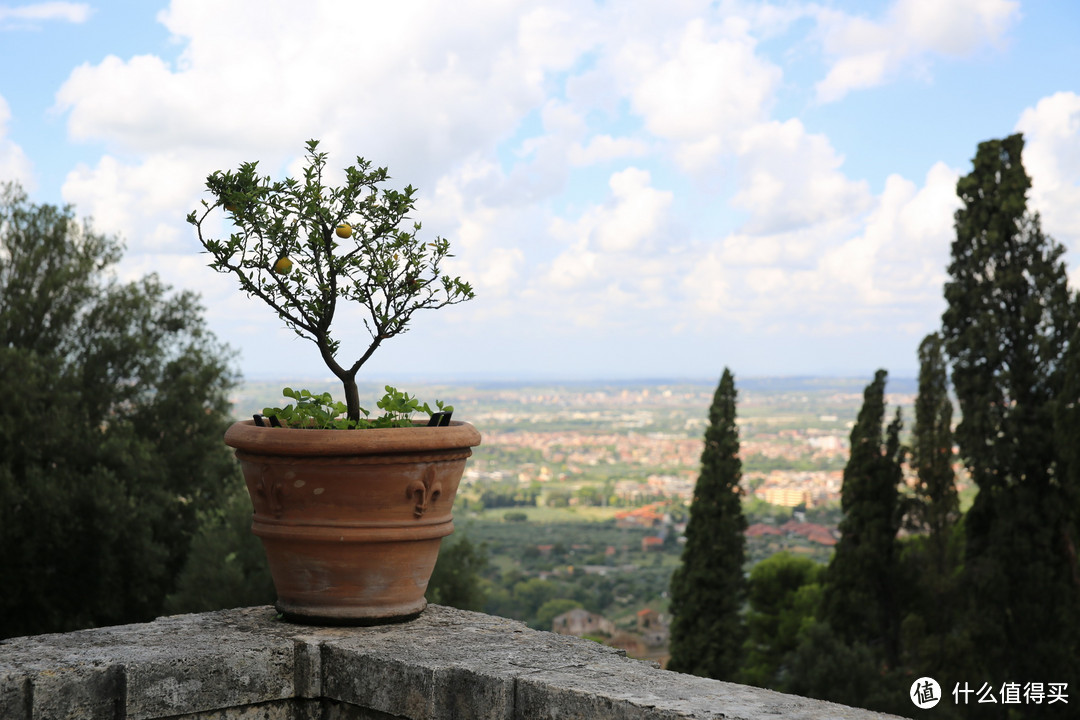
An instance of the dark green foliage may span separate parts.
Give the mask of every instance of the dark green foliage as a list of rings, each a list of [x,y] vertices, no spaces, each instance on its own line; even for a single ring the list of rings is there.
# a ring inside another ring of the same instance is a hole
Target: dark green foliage
[[[847,705],[891,712],[902,712],[908,717],[913,707],[905,695],[913,678],[896,678],[882,669],[879,652],[863,642],[848,643],[842,640],[842,633],[837,631],[826,622],[811,621],[801,634],[799,647],[786,658],[790,673],[786,691],[798,695],[823,699]]]
[[[221,506],[200,513],[198,528],[193,538],[185,565],[177,580],[176,591],[166,598],[165,613],[172,614],[203,612],[229,608],[273,604],[276,596],[261,541],[251,533],[252,507],[248,494],[242,483],[238,482]]]
[[[825,567],[809,559],[792,555],[787,552],[779,552],[755,565],[750,574],[748,599],[749,607],[746,617],[748,634],[745,664],[739,675],[739,681],[763,687],[783,689],[787,679],[785,658],[798,647],[800,635],[813,621],[820,601],[821,590],[820,581]]]
[[[956,431],[961,453],[979,492],[966,518],[965,586],[970,598],[968,621],[983,677],[999,682],[1055,676],[1076,686],[1080,679],[1080,655],[1076,651],[1080,626],[1076,611],[1080,584],[1077,580],[1075,477],[1061,461],[1078,440],[1055,433],[1054,413],[1063,389],[1077,382],[1067,375],[1069,342],[1077,324],[1077,305],[1067,286],[1062,246],[1043,234],[1038,215],[1027,211],[1025,194],[1031,183],[1021,163],[1023,137],[1016,135],[979,144],[972,172],[958,181],[957,192],[964,206],[956,214],[956,232],[945,295],[948,305],[943,317],[945,346],[953,365],[953,380],[963,419]]]
[[[903,513],[898,494],[905,454],[898,438],[903,424],[899,410],[884,432],[886,371],[880,369],[864,391],[864,401],[851,435],[851,453],[843,474],[841,536],[824,577],[818,616],[802,623],[796,649],[784,657],[787,673],[783,688],[789,692],[882,711],[898,712],[908,709],[906,677],[896,669],[901,655],[900,630],[907,581],[901,573],[900,552],[897,536]]]
[[[1064,600],[1062,612],[1072,621],[1071,632],[1062,634],[1062,652],[1074,660],[1071,682],[1080,683],[1075,660],[1080,657],[1080,629],[1076,624],[1080,614],[1080,564],[1077,559],[1080,552],[1080,327],[1071,338],[1065,361],[1065,381],[1055,404],[1055,435],[1059,449],[1060,497],[1063,509],[1073,509],[1060,521],[1058,547],[1066,568],[1066,583],[1071,582],[1072,595],[1070,608],[1068,600]]]
[[[202,202],[203,210],[191,212],[186,220],[196,227],[200,242],[213,258],[210,264],[218,272],[234,274],[244,292],[265,301],[296,334],[315,343],[326,366],[343,382],[348,421],[358,422],[361,418],[356,374],[382,342],[407,331],[413,312],[468,301],[475,295],[470,284],[441,273],[441,262],[450,256],[448,242],[439,236],[425,243],[417,237],[421,224],[410,220],[417,191],[409,185],[401,192],[383,187],[389,178],[386,168],[372,169],[370,162],[358,157],[355,164],[345,169],[345,183],[338,188],[323,185],[327,153],[318,152],[318,140],[309,140],[302,181],[292,178],[272,183],[270,177],[257,175],[257,162],[244,162],[237,171],[213,172],[205,182],[211,198]],[[340,302],[355,302],[364,309],[362,320],[372,339],[364,353],[351,364],[339,356],[340,344],[331,331]],[[203,235],[203,222],[220,207],[233,225],[229,237],[217,240]],[[278,264],[284,259],[289,264],[282,270]]]
[[[227,394],[234,383],[227,353],[205,329],[196,297],[186,293],[172,295],[153,275],[125,285],[106,280],[106,271],[120,258],[119,244],[74,221],[71,209],[31,205],[18,187],[0,187],[0,396],[5,399],[0,415],[0,588],[0,637],[149,619],[157,615],[185,559],[199,512],[219,502],[237,471],[221,440],[229,409]]]
[[[898,575],[899,555],[896,537],[900,522],[898,487],[902,478],[903,453],[898,439],[902,424],[899,410],[883,437],[882,430],[885,411],[884,391],[887,373],[880,369],[865,390],[863,406],[851,434],[851,455],[843,476],[841,536],[827,572],[822,605],[822,617],[846,644],[862,643],[873,648],[883,662],[894,666],[898,657],[900,610],[897,597],[902,586]]]
[[[1021,164],[1022,137],[1016,134],[1004,140],[980,143],[973,172],[958,181],[957,192],[965,206],[956,212],[956,232],[945,295],[948,306],[943,316],[944,343],[953,365],[953,381],[963,417],[956,433],[963,453],[980,488],[1004,487],[1020,477],[1014,470],[1046,476],[1054,436],[1044,433],[1046,404],[1061,385],[1063,352],[1076,323],[1062,260],[1064,248],[1042,233],[1038,214],[1027,213],[1025,193],[1031,184]],[[1015,440],[1025,439],[1023,452]]]
[[[953,381],[963,417],[956,431],[962,453],[980,489],[993,491],[1022,483],[1047,485],[1054,461],[1054,434],[1047,433],[1049,404],[1062,384],[1063,356],[1076,319],[1061,257],[1065,249],[1042,233],[1038,215],[1027,213],[1025,195],[1030,183],[1021,163],[1022,137],[1016,134],[1004,140],[980,143],[972,173],[960,179],[957,191],[965,206],[956,212],[956,235],[945,293],[948,306],[943,316],[944,344],[953,364]],[[984,506],[996,492],[988,492],[982,501]],[[975,515],[982,516],[985,507],[978,507]]]
[[[959,520],[940,541],[928,535],[918,535],[907,538],[901,543],[901,577],[906,578],[907,586],[904,595],[904,614],[900,629],[902,651],[900,666],[909,672],[933,677],[944,685],[947,678],[959,681],[977,674],[973,661],[977,654],[965,627],[962,601],[964,597],[962,584],[964,535],[963,522]]]
[[[740,614],[747,589],[743,570],[746,522],[741,510],[739,482],[741,478],[738,429],[736,423],[736,391],[732,374],[726,367],[709,410],[710,423],[705,433],[705,447],[702,454],[702,467],[691,506],[682,563],[672,576],[670,609],[672,616],[669,669],[717,679],[732,679],[740,666],[745,631]]]
[[[1054,406],[1054,430],[1058,452],[1061,495],[1064,506],[1072,508],[1080,508],[1080,326],[1071,338],[1065,361],[1065,379]],[[1063,527],[1062,543],[1067,557],[1072,558],[1072,573],[1075,584],[1080,585],[1080,571],[1075,560],[1080,539],[1080,511],[1071,515],[1071,527],[1067,525]],[[1080,647],[1075,654],[1080,655]]]
[[[426,597],[430,602],[462,609],[480,611],[483,607],[486,599],[481,576],[488,563],[487,550],[485,546],[472,543],[467,536],[462,536],[454,542],[443,542],[436,565],[427,588]]]
[[[928,533],[935,549],[935,565],[939,571],[944,572],[944,550],[952,527],[959,519],[959,505],[953,468],[952,404],[948,397],[946,361],[941,337],[936,333],[927,336],[919,346],[920,371],[919,376],[919,391],[915,404],[915,424],[913,434],[912,463],[917,475],[915,494],[917,502],[913,512],[917,527]]]
[[[528,617],[535,618],[540,607],[550,600],[560,597],[560,589],[556,582],[539,578],[528,578],[517,583],[513,588],[513,594],[525,607]]]
[[[944,672],[958,670],[957,649],[959,645],[957,629],[958,573],[962,558],[962,537],[954,532],[960,514],[953,467],[952,407],[947,391],[947,368],[941,336],[931,333],[920,344],[919,392],[915,404],[915,426],[913,434],[912,463],[917,480],[908,524],[919,534],[904,544],[902,561],[904,577],[918,579],[910,585],[908,608],[903,623],[904,663],[914,671],[938,677]]]

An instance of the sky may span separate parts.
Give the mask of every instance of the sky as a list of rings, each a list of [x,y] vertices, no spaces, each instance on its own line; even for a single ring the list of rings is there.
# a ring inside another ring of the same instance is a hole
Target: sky
[[[360,156],[390,170],[392,187],[416,186],[421,233],[448,239],[455,257],[445,268],[475,286],[474,301],[414,315],[409,331],[385,343],[360,372],[360,381],[687,378],[718,378],[726,366],[739,377],[821,375],[913,377],[919,341],[940,326],[958,177],[969,172],[978,142],[1024,132],[1030,208],[1040,211],[1044,230],[1065,247],[1072,286],[1080,286],[1080,3],[1064,0],[931,0],[784,2],[665,0],[491,0],[370,2],[337,0],[130,0],[0,4],[0,181],[18,180],[36,203],[70,204],[100,232],[122,237],[127,251],[116,273],[124,282],[154,272],[174,288],[199,292],[212,330],[237,353],[237,366],[247,379],[328,377],[314,345],[287,331],[273,312],[210,268],[186,216],[206,197],[205,176],[252,160],[277,180],[298,173],[307,139],[318,139],[337,172]],[[339,317],[343,365],[362,355],[368,341],[358,312]]]

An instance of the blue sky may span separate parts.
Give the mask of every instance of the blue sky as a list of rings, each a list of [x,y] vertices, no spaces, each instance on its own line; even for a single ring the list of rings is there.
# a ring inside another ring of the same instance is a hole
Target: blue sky
[[[0,3],[0,180],[19,180],[38,203],[66,203],[127,243],[121,278],[156,272],[172,286],[201,292],[211,328],[238,351],[240,368],[248,378],[326,376],[315,349],[281,327],[277,317],[209,269],[184,216],[198,205],[205,175],[252,159],[277,176],[296,170],[306,139],[318,137],[338,168],[360,155],[388,168],[398,184],[418,186],[424,231],[448,238],[456,254],[452,271],[475,284],[476,301],[415,316],[410,331],[384,345],[362,371],[363,379],[712,378],[728,366],[740,376],[834,374],[870,376],[879,366],[910,377],[919,340],[939,325],[958,177],[967,172],[978,142],[1022,131],[1026,135],[1025,165],[1034,180],[1029,203],[1042,214],[1044,229],[1064,245],[1074,287],[1080,284],[1080,5],[1072,2],[993,0],[896,0],[892,2],[487,2],[268,2],[264,0]],[[346,316],[342,330],[345,356],[359,356],[367,342],[358,316]]]

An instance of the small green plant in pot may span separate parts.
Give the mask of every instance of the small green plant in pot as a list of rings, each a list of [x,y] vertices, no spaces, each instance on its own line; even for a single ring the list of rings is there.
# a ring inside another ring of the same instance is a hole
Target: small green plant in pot
[[[372,623],[409,619],[424,610],[424,594],[442,539],[453,530],[451,507],[466,461],[481,435],[464,421],[413,424],[412,413],[424,411],[444,422],[452,408],[437,401],[436,410],[390,385],[377,404],[383,414],[371,418],[361,405],[356,380],[358,371],[383,342],[406,331],[414,312],[460,303],[475,296],[469,283],[442,273],[442,262],[451,255],[445,238],[420,239],[420,224],[410,221],[417,192],[410,186],[401,191],[385,188],[388,172],[358,157],[339,188],[322,183],[327,156],[313,139],[307,145],[307,162],[301,179],[272,180],[257,173],[256,162],[242,163],[237,171],[212,172],[205,183],[211,198],[188,216],[216,271],[232,274],[246,293],[267,303],[290,329],[316,344],[324,363],[343,384],[345,403],[305,390],[283,389],[289,405],[263,410],[279,427],[262,427],[250,420],[233,424],[224,441],[235,448],[254,507],[253,532],[263,540],[278,595],[277,609],[291,620],[319,623]],[[370,342],[355,361],[342,361],[332,325],[345,302],[363,307]],[[234,228],[226,239],[208,237],[203,227],[214,213],[224,213]]]
[[[436,400],[437,411],[433,411],[428,404],[390,386],[385,386],[386,394],[376,404],[384,413],[373,419],[363,418],[356,422],[342,416],[347,412],[345,403],[334,401],[330,393],[315,394],[306,389],[297,391],[289,387],[284,388],[282,392],[285,397],[296,401],[282,408],[264,408],[262,413],[273,421],[284,422],[287,427],[317,429],[341,429],[411,427],[413,413],[423,411],[434,420],[440,415],[450,416],[454,407]],[[369,414],[365,409],[361,408],[361,413]]]
[[[371,163],[358,156],[356,164],[345,169],[345,185],[335,188],[322,184],[328,154],[318,151],[318,140],[307,143],[307,162],[301,181],[291,178],[276,182],[257,174],[257,162],[242,163],[237,171],[213,172],[205,182],[212,199],[186,217],[196,227],[201,244],[212,257],[211,268],[235,275],[243,291],[269,305],[292,331],[315,343],[326,366],[343,383],[346,419],[359,428],[363,414],[356,381],[358,371],[384,341],[405,332],[414,312],[463,302],[475,297],[471,284],[441,273],[441,262],[450,256],[448,240],[438,237],[426,242],[418,236],[421,224],[407,222],[415,204],[416,190],[409,185],[402,192],[381,187],[389,178],[386,168],[373,169]],[[363,322],[371,339],[365,351],[353,362],[338,360],[340,345],[331,328],[342,303],[357,303],[367,312]],[[224,211],[236,229],[225,240],[204,236],[203,223],[217,210]]]

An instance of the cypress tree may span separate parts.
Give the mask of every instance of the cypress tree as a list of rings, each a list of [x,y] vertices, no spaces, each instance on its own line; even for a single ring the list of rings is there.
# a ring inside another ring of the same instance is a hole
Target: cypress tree
[[[705,445],[701,460],[702,466],[691,505],[681,566],[674,573],[671,583],[671,611],[673,615],[670,643],[671,656],[667,669],[718,679],[732,679],[739,668],[745,633],[740,614],[746,592],[746,582],[743,570],[746,522],[741,510],[739,440],[736,419],[736,391],[732,374],[725,368],[709,412],[710,423],[705,433]]]
[[[947,365],[941,336],[933,332],[921,342],[918,353],[920,362],[919,389],[914,408],[915,416],[911,465],[917,474],[909,519],[914,530],[921,533],[907,541],[903,554],[904,576],[911,579],[904,626],[904,659],[910,670],[941,678],[943,673],[954,673],[968,663],[962,661],[967,646],[954,634],[957,597],[956,571],[960,561],[961,543],[957,541],[955,530],[960,517],[953,462],[952,404],[948,396]]]
[[[1080,425],[1080,328],[1077,328],[1070,341],[1065,361],[1065,376],[1063,386],[1054,406],[1055,437],[1060,454],[1061,495],[1065,508],[1080,508]],[[1070,566],[1073,586],[1080,588],[1080,565],[1076,561],[1080,544],[1080,512],[1073,512],[1062,527],[1062,545]],[[1080,657],[1080,631],[1072,636],[1072,657]],[[1074,609],[1070,617],[1080,617],[1080,591],[1074,595]]]
[[[1073,689],[1080,678],[1076,649],[1076,556],[1065,540],[1075,528],[1077,507],[1060,463],[1060,445],[1054,431],[1054,407],[1066,378],[1065,357],[1077,315],[1061,258],[1065,249],[1042,232],[1039,216],[1026,210],[1026,193],[1031,184],[1020,160],[1024,141],[1020,134],[979,144],[971,173],[958,180],[957,191],[963,205],[955,214],[956,238],[952,245],[942,329],[962,418],[956,432],[961,453],[979,492],[966,518],[965,583],[970,599],[968,623],[986,679],[998,685],[1005,682],[1070,682]],[[1051,715],[1058,707],[1027,705],[1029,716]]]
[[[919,390],[915,405],[915,424],[913,432],[913,464],[917,474],[915,494],[917,500],[916,513],[919,524],[928,534],[934,567],[938,573],[946,573],[946,550],[951,530],[959,518],[959,503],[952,464],[953,459],[952,407],[947,388],[947,365],[941,336],[935,333],[927,336],[920,345],[918,353],[920,361]]]
[[[844,471],[841,498],[843,518],[840,524],[841,536],[826,574],[821,617],[841,640],[851,647],[861,642],[875,650],[887,665],[895,666],[899,653],[898,560],[897,532],[899,528],[898,486],[902,478],[903,451],[899,439],[902,421],[899,409],[884,435],[886,370],[879,370],[864,392],[864,402],[850,437],[851,453]]]

